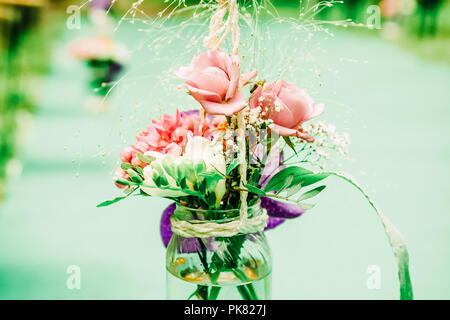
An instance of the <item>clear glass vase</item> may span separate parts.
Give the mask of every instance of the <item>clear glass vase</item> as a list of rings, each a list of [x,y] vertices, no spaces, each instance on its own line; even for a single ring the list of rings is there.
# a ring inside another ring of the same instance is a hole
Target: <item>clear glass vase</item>
[[[227,237],[217,237],[185,238],[177,234],[173,235],[168,246],[166,256],[167,278],[167,299],[190,299],[209,300],[226,299],[263,300],[271,298],[271,277],[272,263],[270,250],[264,232],[262,231],[253,233],[243,234],[242,233]],[[192,223],[206,223],[210,222],[223,223],[239,219],[239,209],[227,210],[206,210],[192,209],[178,205],[173,215],[178,219]],[[249,218],[262,214],[263,210],[258,203],[247,209]]]

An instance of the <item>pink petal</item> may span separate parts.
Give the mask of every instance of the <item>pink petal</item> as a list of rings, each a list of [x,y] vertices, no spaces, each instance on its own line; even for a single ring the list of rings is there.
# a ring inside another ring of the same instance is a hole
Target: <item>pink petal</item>
[[[274,83],[270,83],[266,86],[268,86],[268,90],[277,96],[280,92],[282,88],[282,87],[287,86],[287,82],[283,80],[278,80],[278,81]]]
[[[259,99],[262,95],[263,90],[262,86],[258,86],[253,92],[250,97],[249,100],[249,104],[250,108],[256,108],[258,107],[260,103]]]
[[[297,131],[296,136],[299,138],[304,140],[308,142],[314,142],[314,138],[309,135],[308,133],[304,133],[300,131]]]
[[[229,78],[230,78],[230,82],[226,93],[225,100],[228,100],[227,101],[232,97],[233,97],[237,90],[239,85],[240,72],[239,65],[239,57],[233,56],[233,57],[227,69]]]
[[[297,135],[297,131],[296,129],[292,129],[280,126],[281,125],[274,124],[272,130],[278,134],[278,135],[283,136],[295,136]]]
[[[240,78],[241,84],[241,86],[243,86],[247,85],[250,80],[257,76],[258,72],[257,70],[253,70],[252,72],[244,74],[241,75],[241,80]]]
[[[225,96],[230,85],[230,81],[225,77],[213,74],[213,73],[203,71],[195,70],[190,74],[189,78],[185,80],[188,85],[207,91],[216,93],[221,96],[221,100],[225,99]]]
[[[205,100],[200,102],[208,114],[215,115],[221,115],[232,116],[233,114],[238,112],[245,108],[247,104],[246,103],[244,94],[239,90],[234,96],[234,97],[225,103],[218,103]]]
[[[305,120],[306,121],[316,117],[320,115],[324,112],[325,108],[325,105],[323,104],[317,104],[319,105],[314,105],[314,107],[313,112],[309,115],[308,116]]]
[[[286,89],[282,89],[278,97],[282,101],[286,107],[282,109],[288,109],[291,114],[290,118],[286,117],[278,124],[288,127],[293,128],[305,121],[308,115],[312,112],[313,108],[313,102],[311,98],[304,92],[299,91],[295,92]]]
[[[206,100],[214,102],[219,103],[222,101],[221,97],[216,93],[207,91],[205,90],[199,89],[187,84],[185,84],[185,86],[188,90],[191,95],[199,102],[201,103]]]
[[[192,72],[193,70],[192,66],[183,66],[178,69],[178,70],[174,72],[177,76],[185,80],[187,79]]]
[[[275,111],[275,106],[272,107],[272,113],[270,117],[274,122],[274,123],[287,128],[293,128],[297,126],[303,118],[299,119],[297,115],[294,113],[293,109],[289,107],[290,106],[286,104],[285,105],[284,100],[279,99],[278,103],[281,103],[281,110],[279,111]]]
[[[200,56],[197,62],[196,60],[197,65],[203,69],[209,66],[214,66],[219,68],[228,73],[227,68],[232,61],[232,59],[228,53],[218,50],[210,50],[200,55]]]

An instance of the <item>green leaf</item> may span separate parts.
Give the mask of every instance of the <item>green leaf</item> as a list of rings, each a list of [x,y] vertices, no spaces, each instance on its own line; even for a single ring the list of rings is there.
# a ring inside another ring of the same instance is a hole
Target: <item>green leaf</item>
[[[143,175],[143,169],[141,167],[137,167],[135,168],[138,173],[142,178]]]
[[[208,193],[207,202],[210,207],[214,207],[216,203],[216,196],[214,192],[210,192],[212,193]]]
[[[298,192],[302,187],[302,186],[299,182],[299,184],[291,186],[288,191],[286,195],[288,197],[290,197]]]
[[[200,178],[203,178],[205,183],[206,190],[213,192],[215,189],[217,185],[218,181],[224,179],[223,176],[218,173],[219,172],[213,171],[215,172],[206,172],[199,174]]]
[[[128,196],[120,196],[122,197],[117,197],[112,200],[108,200],[101,203],[96,206],[97,207],[103,207],[111,205],[117,202],[126,198]]]
[[[318,173],[316,174],[314,173],[310,175],[306,175],[300,178],[299,177],[300,182],[304,188],[305,187],[311,185],[320,181],[328,177],[330,175],[327,173]]]
[[[165,185],[169,185],[168,181],[167,180],[166,175],[164,171],[161,166],[157,163],[153,163],[152,165],[153,173],[153,180],[154,180],[156,185],[158,186]],[[155,181],[156,179],[158,182],[158,183]]]
[[[305,187],[320,181],[326,178],[331,174],[327,173],[314,173],[311,171],[301,167],[296,166],[292,166],[284,169],[275,174],[268,183],[263,191],[270,192],[268,191],[278,190],[284,186],[286,179],[292,174],[294,178],[291,184],[292,186],[295,185],[300,184]]]
[[[96,206],[97,207],[105,207],[111,205],[128,197],[132,194],[138,189],[138,187],[134,187],[136,188],[130,190],[129,193],[124,196],[114,198],[113,200],[108,200],[101,203]]]
[[[249,192],[261,195],[265,195],[265,192],[262,190],[254,186],[250,185],[246,184],[248,185],[245,185],[245,188],[249,190]]]
[[[184,165],[178,165],[177,168],[177,179],[178,185],[182,186],[181,184],[183,180],[185,184],[186,182],[186,172],[184,168]]]
[[[261,179],[261,176],[262,170],[258,169],[250,168],[249,179],[248,178],[248,183],[252,185],[258,185]]]
[[[307,192],[303,194],[299,197],[298,201],[300,201],[304,200],[309,199],[316,196],[317,195],[327,187],[324,185],[322,185]]]
[[[126,180],[120,179],[116,179],[115,181],[116,183],[121,185],[128,186],[132,184],[131,182]]]
[[[204,161],[201,161],[195,164],[197,175],[198,174],[199,174],[206,171],[206,165]]]
[[[139,184],[143,182],[143,181],[139,175],[133,170],[131,169],[129,169],[126,171],[129,176],[130,176],[133,181]]]
[[[186,178],[184,177],[180,179],[179,184],[180,186],[183,190],[188,189],[189,189],[187,185]]]
[[[180,190],[188,195],[199,197],[203,195],[203,194],[197,191],[192,190],[188,188],[186,189],[182,189]]]
[[[334,172],[330,172],[327,174],[336,176],[350,183],[362,194],[369,204],[374,210],[381,222],[395,258],[398,269],[398,275],[400,286],[400,300],[413,300],[413,290],[409,270],[409,256],[406,244],[401,234],[397,229],[375,204],[369,196],[356,181],[344,174]]]
[[[194,168],[194,164],[191,160],[187,159],[185,159],[181,165],[177,167],[183,167],[183,170],[185,175],[188,181],[195,182],[197,179],[196,169]]]
[[[177,181],[178,177],[177,172],[177,167],[172,158],[170,157],[164,157],[161,159],[161,163],[166,173],[176,181]]]
[[[291,175],[287,177],[282,187],[281,187],[277,190],[276,195],[280,194],[282,191],[290,187],[294,179],[294,177],[295,176]]]
[[[306,210],[312,209],[315,205],[316,204],[312,204],[302,203],[298,202],[297,205],[303,209]]]
[[[153,175],[152,178],[153,181],[157,188],[161,188],[162,186],[161,177],[157,175]]]
[[[228,167],[226,171],[226,176],[227,176],[239,165],[239,161],[238,159],[234,159],[230,165]]]
[[[201,194],[205,194],[206,192],[206,180],[202,180],[202,181],[199,186],[199,190]]]
[[[127,171],[129,169],[134,169],[133,165],[132,165],[128,163],[123,163],[119,166],[125,171]]]
[[[296,155],[297,155],[297,152],[289,136],[283,136],[283,138],[287,145],[293,150]]]
[[[150,156],[151,157],[147,156],[146,156],[142,153],[138,153],[137,155],[139,160],[145,163],[150,164],[151,162],[155,160],[155,158]]]

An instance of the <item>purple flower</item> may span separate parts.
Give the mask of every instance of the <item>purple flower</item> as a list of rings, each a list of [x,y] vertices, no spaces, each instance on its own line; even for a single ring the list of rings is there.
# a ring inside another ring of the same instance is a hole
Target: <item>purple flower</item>
[[[162,240],[165,247],[167,247],[173,233],[171,229],[171,225],[170,218],[174,212],[176,208],[176,203],[173,203],[167,207],[163,212],[161,219],[160,226],[160,231]]]
[[[93,0],[90,5],[91,8],[101,9],[105,10],[105,11],[109,9],[111,5],[111,0]]]
[[[302,215],[305,211],[305,210],[296,205],[278,201],[268,197],[261,197],[261,207],[266,209],[269,217],[273,217],[277,218],[288,219],[296,218]]]
[[[199,110],[195,109],[190,110],[181,112],[182,116],[183,114],[187,116],[193,115],[197,115],[199,114]]]
[[[277,147],[272,148],[268,155],[266,156],[267,151],[267,147],[261,144],[258,144],[255,149],[254,153],[249,156],[253,158],[252,160],[263,163],[264,167],[260,180],[261,187],[264,188],[267,184],[271,177],[286,167],[281,165],[284,158],[282,150]]]

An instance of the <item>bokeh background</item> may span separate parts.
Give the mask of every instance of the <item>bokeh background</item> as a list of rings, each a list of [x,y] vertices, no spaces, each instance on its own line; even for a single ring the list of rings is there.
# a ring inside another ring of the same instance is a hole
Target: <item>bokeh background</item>
[[[171,1],[146,0],[132,11],[132,1],[116,0],[107,14],[107,23],[93,13],[90,1],[0,0],[0,299],[165,299],[165,250],[159,237],[159,222],[162,210],[171,202],[159,199],[132,199],[101,210],[95,205],[120,194],[112,183],[113,170],[118,164],[118,153],[125,145],[134,143],[134,135],[159,114],[197,106],[177,88],[169,70],[190,60],[193,51],[199,50],[206,25],[200,10],[197,18],[190,11],[168,19],[169,10],[159,14]],[[337,165],[357,179],[373,197],[384,212],[402,232],[409,248],[411,273],[416,299],[450,299],[450,184],[450,143],[450,2],[446,0],[398,0],[366,1],[354,0],[317,6],[317,2],[272,1],[279,18],[263,13],[256,41],[243,44],[249,57],[249,64],[258,66],[264,75],[276,78],[279,66],[285,66],[282,76],[308,89],[316,101],[328,104],[323,119],[350,133],[350,157]],[[398,295],[395,263],[379,221],[359,193],[344,182],[330,179],[327,190],[317,199],[317,206],[299,219],[287,222],[267,234],[273,253],[273,299],[397,299]],[[121,70],[107,83],[93,82],[93,72],[102,73],[102,68],[76,59],[70,54],[70,47],[76,40],[101,35],[126,48]],[[81,270],[81,289],[70,290],[66,285],[68,267],[75,265]],[[377,290],[367,286],[371,265],[380,270],[381,286]],[[73,11],[67,9],[73,5],[80,7],[80,26],[74,29]]]

